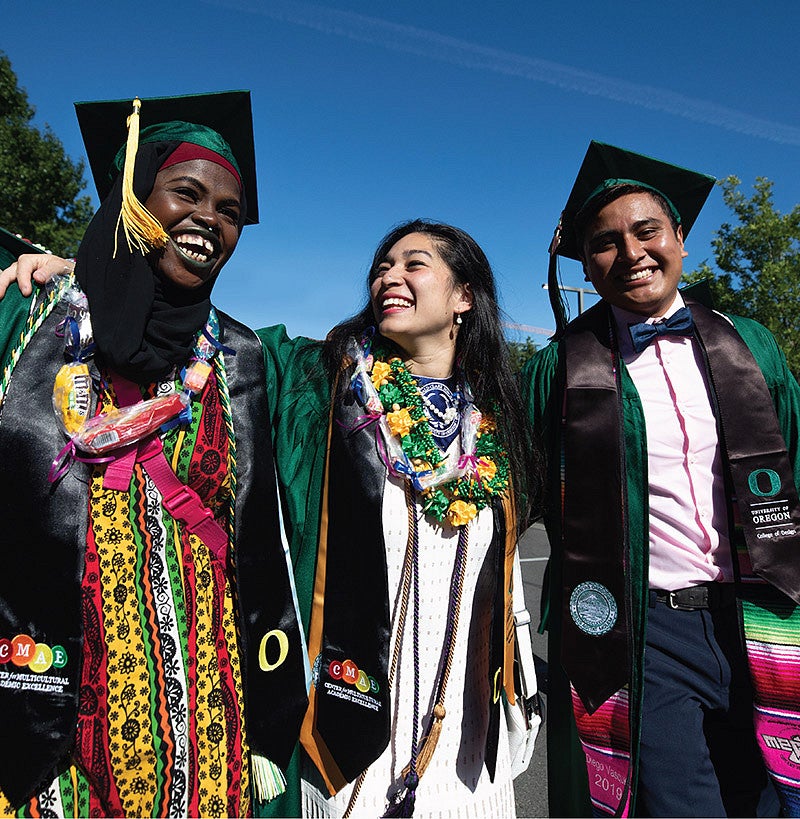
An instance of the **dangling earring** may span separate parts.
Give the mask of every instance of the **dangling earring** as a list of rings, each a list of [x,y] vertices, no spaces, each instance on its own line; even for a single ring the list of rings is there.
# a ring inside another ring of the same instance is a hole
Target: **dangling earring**
[[[458,325],[462,325],[463,321],[462,317],[460,313],[457,313],[455,319],[455,324]]]

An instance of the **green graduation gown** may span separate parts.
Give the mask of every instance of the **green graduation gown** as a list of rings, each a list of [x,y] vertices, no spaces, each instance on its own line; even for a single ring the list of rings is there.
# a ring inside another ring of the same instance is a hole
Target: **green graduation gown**
[[[257,330],[263,346],[267,377],[267,389],[274,444],[279,489],[284,511],[283,521],[289,545],[302,623],[307,640],[310,621],[321,510],[330,399],[330,388],[322,361],[322,343],[304,337],[288,338],[284,324]],[[285,794],[259,808],[258,815],[268,817],[299,817],[301,813],[300,771],[301,747],[298,743],[286,774],[288,787]]]
[[[522,370],[522,389],[530,419],[544,446],[547,463],[545,523],[552,548],[543,590],[541,631],[548,630],[549,684],[548,709],[548,785],[551,816],[592,816],[585,761],[577,736],[568,681],[559,663],[561,622],[561,533],[560,484],[561,421],[564,383],[564,351],[562,342],[554,342],[536,354]],[[620,360],[624,453],[627,480],[625,500],[629,527],[629,564],[633,577],[634,600],[632,608],[633,644],[639,648],[633,660],[631,700],[640,702],[647,606],[649,522],[647,441],[644,416],[640,398],[624,363]],[[800,483],[800,389],[772,335],[765,327],[750,319],[730,316],[734,326],[752,353],[763,373],[772,398],[794,472],[796,485]],[[638,742],[638,726],[633,726],[632,744]]]

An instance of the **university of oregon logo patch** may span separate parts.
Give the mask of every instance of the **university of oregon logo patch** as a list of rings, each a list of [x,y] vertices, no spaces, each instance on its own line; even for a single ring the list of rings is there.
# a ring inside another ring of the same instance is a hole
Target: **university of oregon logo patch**
[[[613,596],[607,588],[601,584],[589,581],[578,584],[570,596],[570,613],[573,620],[580,630],[589,635],[598,636],[605,634],[612,629],[617,619],[617,606]]]

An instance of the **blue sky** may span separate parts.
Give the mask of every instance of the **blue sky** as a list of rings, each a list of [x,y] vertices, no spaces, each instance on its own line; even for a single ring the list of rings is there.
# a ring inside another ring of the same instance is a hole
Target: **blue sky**
[[[49,123],[74,158],[84,156],[72,101],[241,89],[253,91],[261,224],[247,228],[215,291],[215,303],[253,327],[284,322],[291,333],[318,336],[363,305],[365,272],[378,240],[396,223],[419,216],[450,222],[469,231],[486,250],[499,281],[502,305],[512,323],[552,328],[544,284],[549,240],[590,139],[598,139],[718,176],[738,175],[747,191],[759,174],[775,181],[775,205],[784,212],[800,201],[800,71],[797,58],[800,5],[794,0],[754,2],[701,0],[686,4],[519,0],[476,4],[439,0],[302,2],[298,0],[141,0],[135,3],[82,0],[73,3],[7,0],[2,6],[3,49],[37,110],[36,124]],[[712,234],[729,215],[716,188],[687,242],[687,270],[712,257]],[[584,281],[578,264],[562,262],[563,283],[579,287]]]

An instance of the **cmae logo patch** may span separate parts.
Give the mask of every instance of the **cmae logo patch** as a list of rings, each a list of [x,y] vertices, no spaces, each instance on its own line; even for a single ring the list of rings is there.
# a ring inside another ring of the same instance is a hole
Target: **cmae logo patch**
[[[376,712],[381,710],[383,706],[381,699],[377,696],[380,692],[380,686],[377,680],[360,668],[351,659],[323,661],[321,653],[316,659],[312,667],[312,680],[316,688],[324,694]]]
[[[63,668],[67,662],[67,654],[62,646],[50,646],[44,643],[36,643],[30,636],[21,634],[9,640],[0,638],[0,665],[9,663],[18,667],[26,667],[39,674],[46,672],[52,667],[58,669]]]
[[[59,645],[51,646],[42,642],[37,643],[30,635],[20,634],[10,639],[0,638],[0,687],[25,691],[37,691],[47,693],[61,693],[69,683],[68,678],[62,677],[57,673],[66,666],[68,659],[65,649]]]

